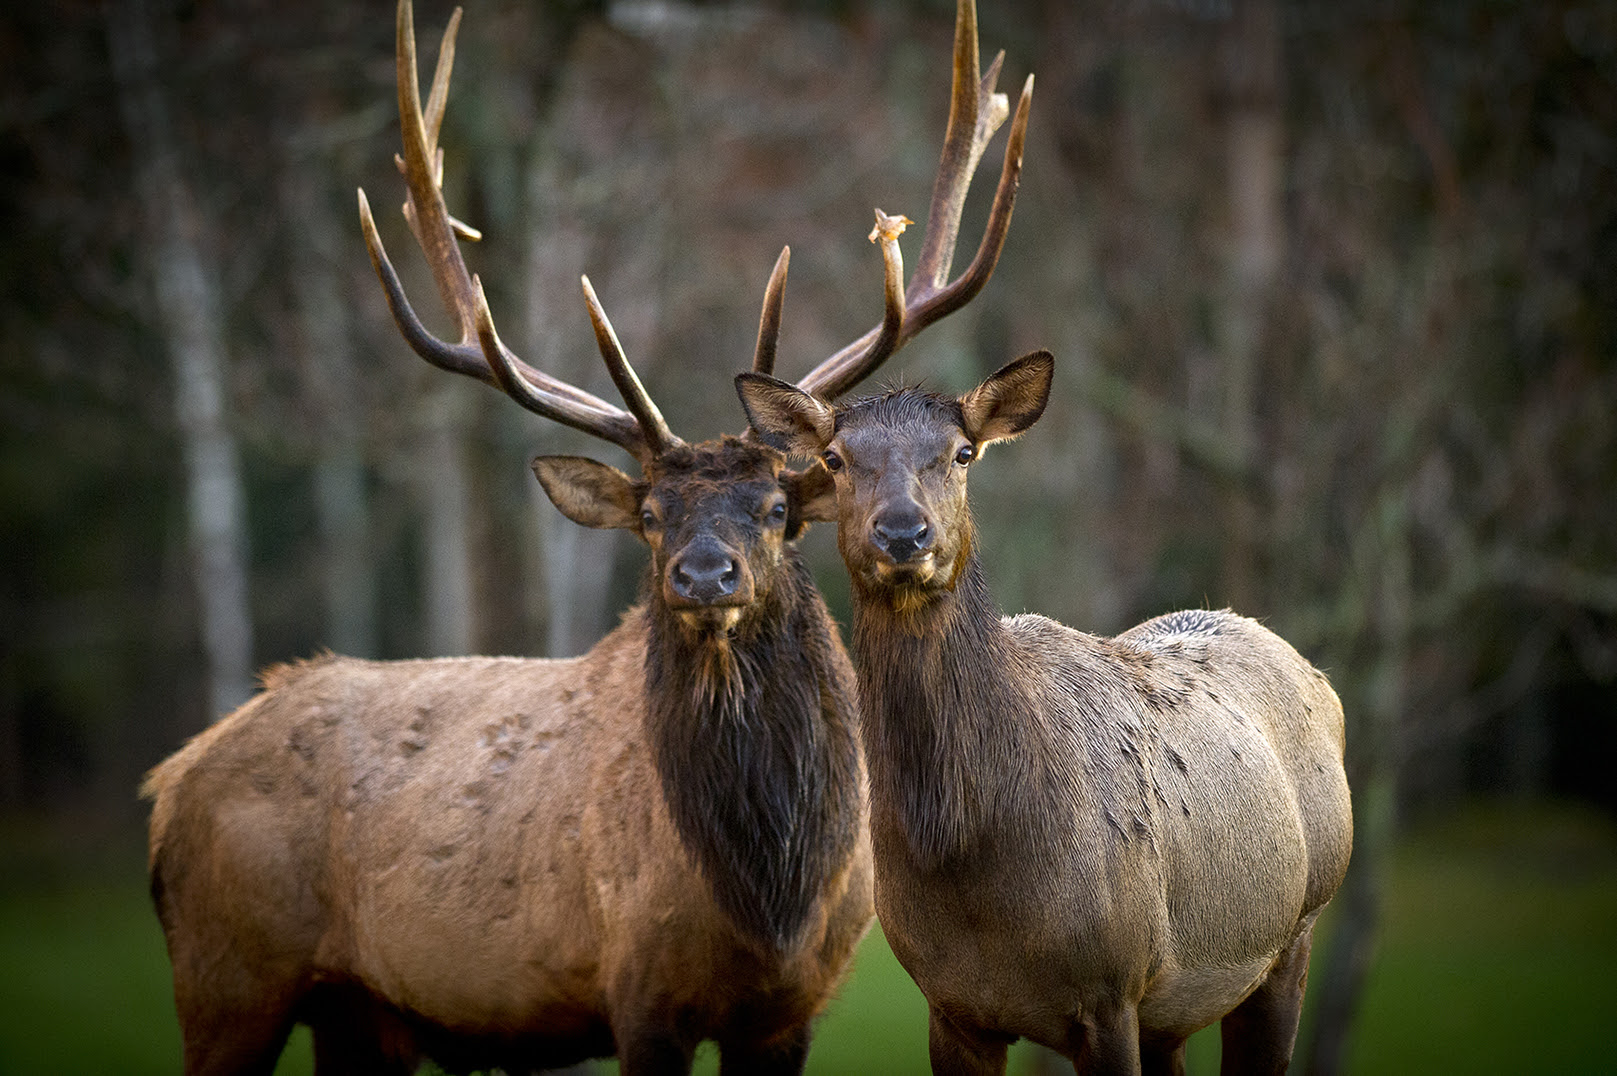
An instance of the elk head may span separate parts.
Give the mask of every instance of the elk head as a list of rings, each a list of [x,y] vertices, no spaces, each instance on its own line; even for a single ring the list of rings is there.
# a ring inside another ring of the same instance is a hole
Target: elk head
[[[695,633],[734,633],[766,597],[786,547],[810,521],[835,519],[832,477],[818,460],[802,471],[788,469],[783,454],[748,432],[691,445],[674,436],[629,363],[587,277],[581,282],[600,353],[626,406],[626,411],[525,364],[499,340],[480,281],[467,272],[456,237],[476,239],[477,233],[449,216],[441,193],[442,153],[437,141],[447,97],[460,11],[450,18],[425,111],[419,95],[411,4],[400,0],[397,25],[397,84],[404,149],[397,161],[410,193],[403,209],[462,338],[455,344],[436,338],[416,318],[384,249],[363,191],[359,192],[360,216],[370,254],[401,335],[430,364],[495,385],[530,411],[615,443],[638,459],[641,478],[581,457],[540,457],[532,465],[548,496],[567,517],[586,526],[630,530],[647,542],[653,554],[653,596]],[[988,141],[1010,113],[1007,99],[994,91],[1003,55],[980,77],[974,5],[960,0],[957,17],[951,112],[919,265],[907,289],[897,239],[909,220],[878,212],[871,240],[880,244],[884,262],[885,310],[882,323],[822,362],[796,384],[799,389],[831,399],[859,382],[926,326],[966,304],[987,283],[1004,243],[1018,184],[1032,84],[1030,75],[1019,101],[987,227],[972,264],[953,281],[948,276],[967,188]],[[772,372],[790,254],[783,249],[766,289],[753,366],[758,377]]]
[[[836,409],[796,387],[756,373],[737,376],[738,391],[753,427],[760,436],[786,451],[817,457],[834,478],[840,549],[855,584],[869,593],[887,592],[899,608],[918,607],[934,592],[953,589],[972,551],[973,527],[967,501],[968,469],[991,444],[1017,436],[1039,419],[1049,398],[1054,358],[1045,350],[1018,358],[957,399],[915,389],[896,390]]]
[[[551,501],[570,519],[588,527],[629,529],[647,543],[652,552],[652,580],[660,601],[695,631],[734,631],[746,613],[764,599],[789,543],[799,535],[809,521],[834,519],[830,477],[818,464],[803,471],[787,469],[783,454],[751,439],[726,436],[714,441],[674,447],[644,463],[639,481],[604,463],[582,457],[546,456],[533,460],[533,469]]]

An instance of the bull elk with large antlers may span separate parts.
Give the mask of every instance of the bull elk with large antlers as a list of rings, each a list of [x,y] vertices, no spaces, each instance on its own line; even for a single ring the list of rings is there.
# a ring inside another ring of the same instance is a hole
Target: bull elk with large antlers
[[[959,399],[908,389],[834,408],[799,388],[755,373],[737,379],[754,430],[780,447],[819,458],[835,475],[840,549],[852,579],[854,653],[862,700],[880,919],[893,949],[929,1000],[932,1070],[943,1073],[1003,1073],[1008,1043],[1025,1036],[1069,1056],[1082,1073],[1182,1072],[1187,1036],[1222,1017],[1224,1073],[1284,1073],[1291,1056],[1308,964],[1312,926],[1344,877],[1352,842],[1341,705],[1325,677],[1273,632],[1229,612],[1187,611],[1160,616],[1108,640],[1030,613],[1001,619],[984,581],[966,496],[968,469],[989,445],[1022,433],[1045,411],[1054,365],[1048,352],[1019,358]]]
[[[533,1070],[616,1053],[625,1073],[685,1072],[700,1041],[717,1040],[725,1072],[801,1070],[812,1027],[872,918],[872,871],[854,675],[833,623],[792,543],[809,520],[832,519],[831,478],[818,463],[800,472],[749,433],[688,445],[673,434],[627,361],[587,280],[583,286],[599,349],[628,408],[623,410],[527,365],[499,341],[479,282],[467,272],[441,194],[440,132],[459,11],[446,32],[427,106],[419,102],[411,6],[400,0],[396,62],[409,221],[462,339],[441,341],[416,320],[360,193],[363,232],[400,333],[428,363],[495,385],[529,410],[623,446],[640,463],[639,479],[587,458],[540,457],[533,466],[551,501],[583,526],[630,529],[651,547],[643,600],[586,655],[569,661],[485,657],[378,663],[331,657],[269,670],[257,697],[201,734],[149,774],[151,885],[170,951],[188,1074],[270,1072],[294,1022],[312,1026],[318,1071],[411,1072],[424,1056],[456,1069]],[[1031,83],[1021,96],[987,230],[971,268],[947,279],[964,196],[987,141],[1010,111],[994,88],[998,62],[979,80],[974,8],[959,2],[952,110],[920,265],[906,304],[893,217],[879,221],[888,296],[883,323],[820,364],[798,384],[830,397],[856,384],[920,329],[969,301],[988,279],[1003,243],[1017,187]],[[772,370],[788,258],[783,251],[767,288],[754,368]]]

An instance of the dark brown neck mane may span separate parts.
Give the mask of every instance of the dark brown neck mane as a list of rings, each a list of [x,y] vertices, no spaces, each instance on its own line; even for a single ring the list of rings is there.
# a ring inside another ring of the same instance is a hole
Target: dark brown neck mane
[[[772,952],[792,949],[833,872],[847,862],[859,835],[862,792],[855,681],[825,605],[795,550],[788,550],[784,567],[759,612],[739,626],[735,638],[692,638],[669,610],[653,596],[647,602],[648,641],[646,667],[648,730],[666,802],[686,849],[699,866],[719,905],[745,934]]]

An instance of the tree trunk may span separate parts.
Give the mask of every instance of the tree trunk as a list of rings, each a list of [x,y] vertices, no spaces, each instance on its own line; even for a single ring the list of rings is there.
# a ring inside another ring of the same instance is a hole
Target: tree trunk
[[[371,568],[369,495],[366,486],[364,443],[364,409],[360,401],[343,287],[337,272],[333,238],[345,234],[336,220],[320,174],[310,161],[295,161],[282,176],[282,204],[296,236],[292,244],[292,277],[298,320],[304,395],[314,419],[314,500],[319,538],[319,562],[325,619],[324,644],[341,653],[367,657],[377,656],[374,578]]]
[[[1361,777],[1355,798],[1355,846],[1352,866],[1335,900],[1335,923],[1331,934],[1314,961],[1310,1020],[1298,1056],[1309,1076],[1332,1076],[1345,1070],[1353,1027],[1368,976],[1373,964],[1380,927],[1385,865],[1393,831],[1394,784],[1384,776],[1371,775],[1367,780]]]
[[[1284,251],[1283,180],[1285,167],[1280,33],[1274,0],[1245,0],[1238,4],[1224,44],[1224,87],[1227,113],[1226,174],[1230,235],[1218,341],[1223,376],[1221,425],[1243,463],[1251,464],[1257,455],[1258,372],[1275,281]],[[1260,614],[1256,555],[1260,545],[1259,522],[1251,488],[1233,482],[1226,487],[1223,510],[1224,548],[1222,579],[1226,602],[1235,608]]]
[[[1398,739],[1409,697],[1409,665],[1415,601],[1407,489],[1398,487],[1373,500],[1365,526],[1377,530],[1374,559],[1380,568],[1373,619],[1366,627],[1377,635],[1376,658],[1359,690],[1347,693],[1363,707],[1363,719],[1356,724],[1360,742],[1349,741],[1351,775],[1354,779],[1354,844],[1352,864],[1339,896],[1336,922],[1314,981],[1314,1008],[1308,1040],[1300,1053],[1311,1076],[1333,1076],[1345,1069],[1354,1021],[1372,964],[1380,927],[1383,881],[1395,836],[1399,762],[1402,756]]]
[[[138,190],[148,228],[147,243],[156,290],[158,324],[172,360],[177,424],[183,446],[193,576],[199,609],[211,716],[218,717],[243,702],[252,693],[252,626],[248,602],[248,542],[244,522],[244,497],[235,441],[225,417],[227,374],[224,329],[213,269],[203,248],[209,231],[181,161],[168,114],[151,18],[142,0],[125,0],[107,7],[107,33],[123,119],[131,146]]]
[[[588,318],[578,282],[589,242],[575,222],[575,211],[564,203],[560,192],[573,188],[558,181],[555,150],[546,146],[547,136],[543,132],[527,163],[525,211],[528,233],[526,263],[522,276],[526,286],[524,336],[539,367],[573,385],[592,386],[591,372],[599,369],[589,337]],[[529,565],[530,591],[540,597],[530,605],[542,611],[546,656],[567,657],[584,653],[604,632],[608,622],[606,606],[613,566],[614,536],[606,532],[589,531],[565,518],[550,504],[534,480],[534,559]],[[538,441],[545,452],[574,450],[579,437],[550,423],[538,423]]]
[[[438,384],[426,401],[427,426],[418,471],[425,521],[425,627],[428,652],[435,656],[472,654],[476,646],[470,503],[463,429],[470,411],[459,379]]]

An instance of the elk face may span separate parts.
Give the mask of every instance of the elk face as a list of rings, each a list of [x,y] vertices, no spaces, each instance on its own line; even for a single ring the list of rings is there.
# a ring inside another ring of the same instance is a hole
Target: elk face
[[[718,440],[674,447],[649,460],[639,481],[607,465],[581,457],[539,457],[533,467],[552,502],[573,521],[591,527],[628,529],[640,536],[651,548],[654,595],[695,634],[732,634],[768,596],[782,568],[786,544],[799,536],[809,520],[832,520],[834,507],[830,478],[818,464],[803,473],[786,469],[783,455],[769,447],[726,436]]]
[[[901,605],[954,586],[971,550],[972,527],[966,494],[968,468],[990,444],[1019,435],[1041,415],[1049,394],[1054,359],[1042,350],[1014,361],[957,400],[916,389],[899,390],[834,409],[794,386],[756,375],[740,375],[737,386],[754,429],[774,443],[792,451],[818,456],[835,481],[839,547],[855,584],[872,591],[892,592]]]

